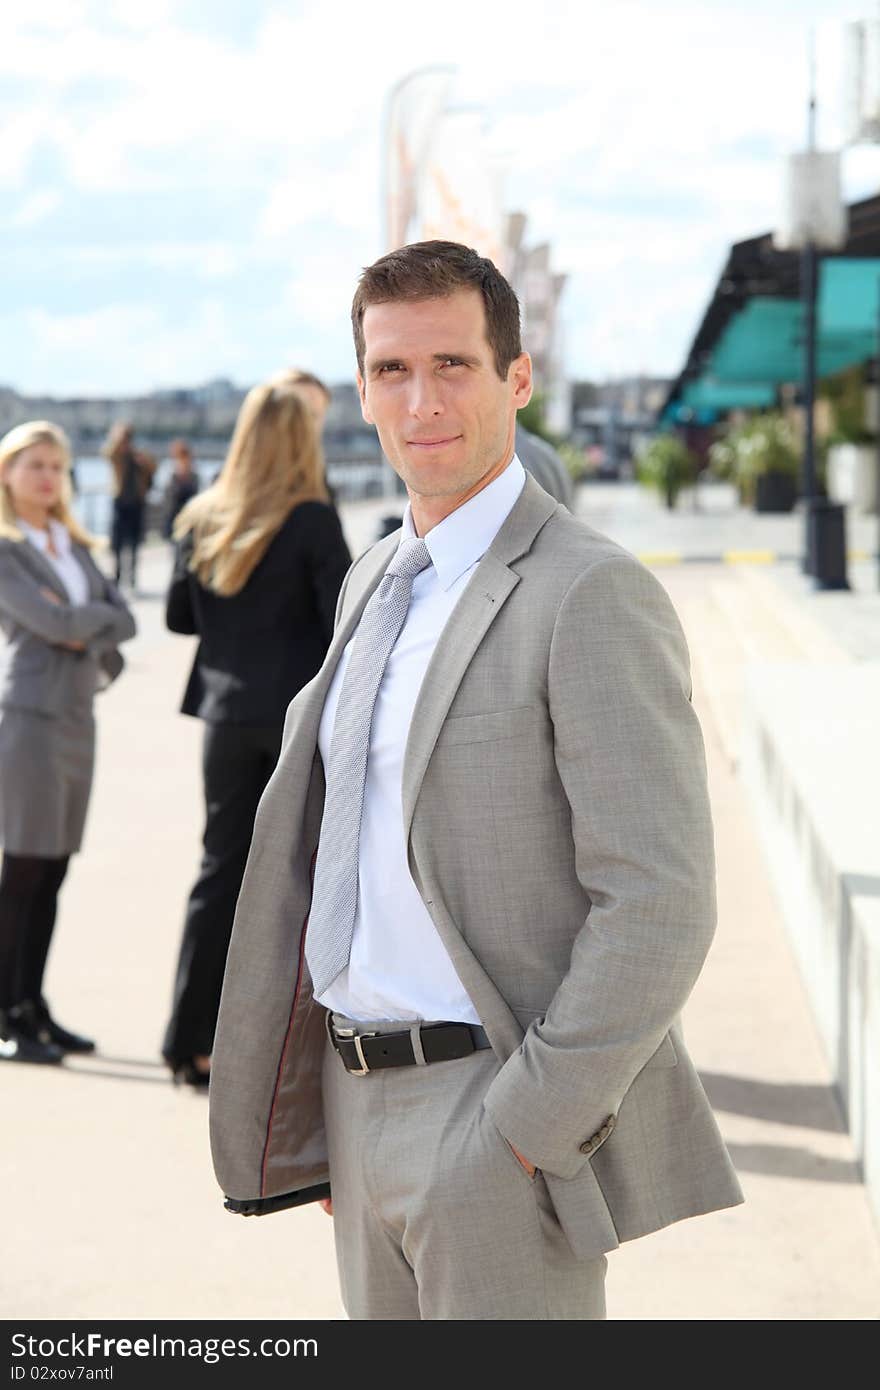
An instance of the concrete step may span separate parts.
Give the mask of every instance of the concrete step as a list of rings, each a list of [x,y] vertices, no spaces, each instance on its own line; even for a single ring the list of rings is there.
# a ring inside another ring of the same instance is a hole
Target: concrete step
[[[675,603],[688,641],[695,680],[699,679],[716,728],[725,760],[730,768],[736,768],[743,688],[743,654],[736,630],[707,588],[700,593],[678,597]]]
[[[684,594],[676,603],[688,637],[692,660],[698,667],[724,752],[731,766],[736,766],[739,758],[746,669],[756,663],[842,664],[850,661],[850,656],[815,619],[779,588],[770,575],[749,569],[722,572],[717,578],[711,578],[699,593]]]
[[[745,661],[794,661],[804,659],[806,653],[797,638],[780,618],[775,607],[766,601],[760,602],[739,573],[723,576],[710,584],[710,593],[717,607],[724,615],[736,635],[736,640]]]
[[[845,662],[852,659],[846,649],[800,604],[783,591],[772,575],[760,570],[744,569],[739,575],[744,592],[750,596],[756,609],[772,613],[777,624],[782,626],[807,658],[818,662]]]

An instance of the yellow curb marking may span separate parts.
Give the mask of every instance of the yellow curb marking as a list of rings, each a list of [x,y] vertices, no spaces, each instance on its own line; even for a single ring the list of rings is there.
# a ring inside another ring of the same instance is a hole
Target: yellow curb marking
[[[734,564],[772,564],[777,560],[776,552],[765,551],[729,550],[724,552],[722,558],[725,563]]]

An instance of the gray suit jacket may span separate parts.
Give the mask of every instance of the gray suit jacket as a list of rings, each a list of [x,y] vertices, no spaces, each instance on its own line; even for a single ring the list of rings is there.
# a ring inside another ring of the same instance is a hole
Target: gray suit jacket
[[[83,605],[72,605],[65,587],[51,564],[30,543],[2,537],[0,541],[0,628],[7,639],[0,652],[0,708],[19,708],[54,716],[86,706],[96,690],[106,687],[121,671],[124,661],[116,646],[135,634],[135,620],[114,585],[102,574],[86,548],[74,543],[74,552],[88,579],[91,599]],[[78,654],[59,644],[71,641],[86,643],[86,650]],[[40,592],[49,588],[61,601],[56,605]]]
[[[411,874],[503,1065],[485,1096],[485,1108],[503,1135],[542,1169],[560,1221],[575,1251],[585,1258],[684,1217],[736,1204],[743,1196],[680,1031],[679,1015],[701,968],[715,924],[713,840],[701,733],[691,703],[687,650],[679,624],[663,588],[631,555],[571,516],[530,479],[468,586],[437,644],[413,715],[403,773],[403,802]],[[325,785],[316,740],[323,703],[338,659],[397,544],[396,534],[378,544],[352,567],[342,591],[336,635],[321,672],[290,705],[280,761],[261,801],[231,942],[212,1067],[211,1132],[217,1180],[230,1197],[246,1200],[305,1189],[328,1179],[320,1080],[324,1010],[314,1003],[303,949]]]

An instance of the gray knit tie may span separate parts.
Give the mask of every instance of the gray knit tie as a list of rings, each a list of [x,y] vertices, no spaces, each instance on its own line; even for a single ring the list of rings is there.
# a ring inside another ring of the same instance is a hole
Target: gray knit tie
[[[321,995],[349,963],[358,898],[359,843],[373,711],[383,674],[406,617],[415,576],[432,563],[425,541],[414,538],[402,541],[380,583],[364,609],[353,644],[338,701],[326,774],[326,793],[306,942],[306,955],[316,998]]]

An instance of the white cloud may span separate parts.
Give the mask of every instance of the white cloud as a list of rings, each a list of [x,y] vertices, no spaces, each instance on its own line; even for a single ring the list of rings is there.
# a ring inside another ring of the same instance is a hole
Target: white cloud
[[[572,361],[579,372],[598,374],[635,364],[676,368],[730,241],[768,229],[777,219],[780,155],[804,140],[807,24],[819,23],[820,133],[835,134],[839,0],[614,0],[547,0],[542,9],[529,0],[447,0],[442,9],[415,1],[392,15],[351,0],[334,4],[254,0],[249,39],[232,41],[220,26],[188,29],[176,0],[145,5],[135,0],[32,0],[25,17],[19,7],[0,7],[0,74],[30,84],[32,95],[5,113],[0,183],[20,198],[14,219],[22,233],[54,212],[60,193],[31,171],[34,156],[48,154],[80,197],[180,198],[182,207],[206,192],[235,197],[248,212],[253,230],[236,244],[221,224],[216,236],[123,245],[102,234],[93,244],[42,248],[46,267],[90,266],[132,270],[132,301],[77,315],[31,310],[26,333],[44,345],[47,386],[85,371],[108,380],[196,380],[217,371],[252,377],[263,369],[260,344],[236,329],[238,310],[227,304],[212,321],[201,291],[249,266],[279,265],[279,296],[273,330],[334,377],[350,374],[347,308],[357,273],[379,250],[381,123],[388,89],[408,69],[446,61],[457,64],[456,100],[484,105],[507,170],[508,203],[528,212],[531,235],[552,241],[555,266],[571,276],[566,298]],[[877,187],[880,151],[847,154],[847,188],[851,195]],[[161,271],[192,270],[194,297],[183,306],[161,306]],[[134,304],[141,268],[150,267],[151,305]],[[118,343],[134,338],[145,350],[119,360]],[[16,265],[29,255],[25,237],[13,250]],[[0,378],[15,375],[0,355]]]
[[[44,189],[35,191],[25,197],[14,213],[5,219],[4,225],[8,228],[20,229],[33,227],[52,215],[61,204],[61,195],[55,190]]]
[[[54,314],[40,308],[0,317],[0,339],[15,340],[19,364],[24,362],[28,377],[36,369],[43,369],[51,381],[51,373],[64,371],[63,393],[78,395],[132,394],[149,389],[205,380],[213,376],[243,371],[242,345],[220,299],[205,297],[190,312],[177,314],[168,306],[122,303],[83,313]],[[22,389],[39,390],[38,383],[26,380]]]

